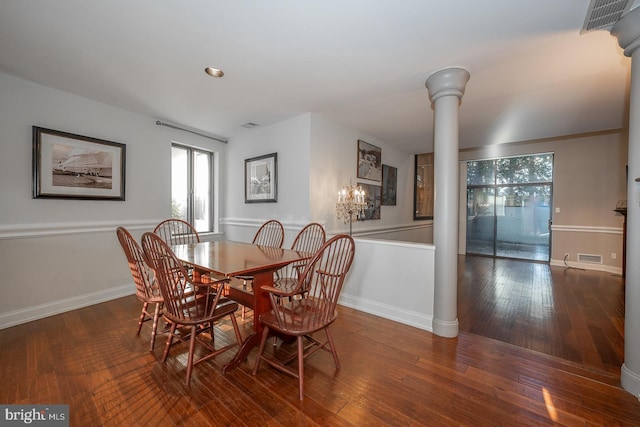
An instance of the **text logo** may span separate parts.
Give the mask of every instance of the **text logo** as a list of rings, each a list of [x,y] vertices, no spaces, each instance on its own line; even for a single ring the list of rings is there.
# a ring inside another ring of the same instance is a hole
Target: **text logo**
[[[0,405],[0,426],[8,426],[31,425],[42,427],[46,426],[59,427],[69,427],[69,405]]]

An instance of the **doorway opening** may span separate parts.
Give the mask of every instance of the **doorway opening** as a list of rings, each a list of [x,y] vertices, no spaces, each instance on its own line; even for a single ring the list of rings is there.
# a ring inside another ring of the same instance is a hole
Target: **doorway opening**
[[[551,207],[553,184],[553,153],[473,161],[467,162],[467,229],[466,240],[467,254],[471,254],[549,262],[551,242]]]

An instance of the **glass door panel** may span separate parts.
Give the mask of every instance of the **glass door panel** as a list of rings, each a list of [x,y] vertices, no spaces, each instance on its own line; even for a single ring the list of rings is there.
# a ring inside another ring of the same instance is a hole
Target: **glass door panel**
[[[493,188],[473,188],[467,190],[467,235],[466,239],[467,249],[467,253],[473,254],[494,255],[495,231],[495,216],[496,202]]]
[[[185,149],[173,146],[171,151],[172,155],[171,176],[172,217],[188,221],[188,197],[189,193],[188,172],[188,153]]]
[[[525,186],[509,186],[497,187],[497,192],[499,196],[495,198],[501,202],[496,205],[496,256],[542,261],[549,261],[550,249],[550,237],[549,230],[551,190],[551,185],[529,185]]]
[[[211,229],[210,209],[207,207],[211,206],[211,167],[210,163],[211,155],[208,153],[194,151],[194,181],[193,186],[194,208],[194,225],[197,231],[207,231]]]

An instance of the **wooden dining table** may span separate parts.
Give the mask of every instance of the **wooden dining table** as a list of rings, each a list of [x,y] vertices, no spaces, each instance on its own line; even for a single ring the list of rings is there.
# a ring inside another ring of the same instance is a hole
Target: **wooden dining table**
[[[287,249],[270,247],[234,241],[221,240],[171,246],[178,259],[193,266],[196,272],[233,278],[239,276],[253,276],[252,291],[243,288],[241,280],[232,280],[227,288],[228,297],[254,310],[253,332],[241,344],[239,350],[232,360],[222,368],[222,373],[227,372],[238,367],[246,358],[251,349],[259,344],[262,333],[263,327],[259,319],[260,314],[272,310],[268,292],[262,290],[262,286],[273,286],[274,280],[274,272],[290,263],[310,258],[313,254]]]

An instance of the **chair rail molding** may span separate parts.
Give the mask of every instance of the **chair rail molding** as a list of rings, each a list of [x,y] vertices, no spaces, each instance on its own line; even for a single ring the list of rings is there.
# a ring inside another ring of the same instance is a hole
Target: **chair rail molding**
[[[270,219],[276,219],[281,222],[286,230],[299,230],[311,222],[317,222],[324,226],[324,221],[310,221],[298,220],[296,221],[288,219],[272,218],[264,219],[266,218],[236,218],[231,217],[227,218],[223,218],[219,221],[223,225],[243,227],[259,227],[265,222]]]
[[[623,234],[623,227],[608,227],[586,226],[559,225],[552,225],[550,229],[554,232],[574,232],[591,233],[614,234]]]
[[[428,220],[428,221],[416,223],[399,224],[383,226],[374,226],[359,228],[359,230],[353,232],[353,235],[359,237],[363,237],[396,232],[416,230],[431,228],[433,228],[433,220]],[[332,234],[342,233],[342,231],[335,230]]]
[[[34,238],[52,236],[84,234],[91,233],[114,232],[118,226],[124,226],[131,230],[152,230],[163,219],[145,220],[96,221],[61,223],[14,224],[8,225],[0,225],[0,240],[5,239]]]

